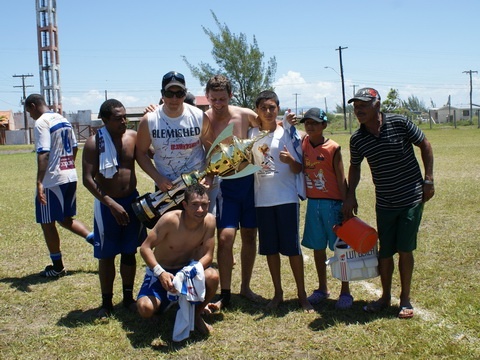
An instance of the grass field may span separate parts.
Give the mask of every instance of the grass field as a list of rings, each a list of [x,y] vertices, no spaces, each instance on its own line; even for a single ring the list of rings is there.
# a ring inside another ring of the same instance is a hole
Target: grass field
[[[171,338],[175,314],[173,310],[156,320],[143,320],[117,305],[115,316],[105,323],[96,322],[94,314],[100,303],[97,264],[92,255],[92,248],[81,239],[61,229],[63,259],[70,275],[53,281],[40,278],[37,273],[50,262],[40,226],[35,223],[33,202],[36,171],[35,153],[29,152],[15,152],[15,146],[4,153],[0,146],[0,163],[2,186],[0,196],[0,359],[139,359],[162,358],[197,359],[344,359],[480,359],[480,248],[478,244],[480,231],[480,131],[473,126],[455,129],[425,129],[426,133],[434,148],[436,196],[426,205],[419,236],[412,292],[412,302],[415,307],[415,317],[410,320],[397,320],[399,287],[398,270],[394,275],[394,297],[391,308],[377,315],[365,314],[361,307],[381,293],[379,279],[352,283],[352,291],[355,301],[353,308],[345,312],[335,311],[334,306],[339,289],[339,281],[329,277],[332,298],[317,306],[315,314],[304,314],[297,305],[293,278],[286,258],[282,258],[282,275],[286,301],[276,312],[264,312],[266,302],[254,304],[238,296],[239,286],[239,264],[234,269],[232,308],[207,318],[216,331],[208,338],[192,333],[191,339],[178,344],[172,343]],[[365,163],[358,192],[360,217],[371,224],[375,224],[373,188],[368,168]],[[265,258],[257,256],[251,288],[267,300],[274,294]],[[78,193],[78,217],[91,227],[93,198],[80,183]],[[311,292],[317,285],[312,253],[304,249],[307,292]],[[348,134],[335,133],[331,137],[342,145],[345,164],[348,164]],[[139,173],[139,192],[150,191],[151,182],[143,173]],[[138,265],[136,293],[144,272],[143,259],[137,254]],[[114,301],[118,305],[121,300],[121,280],[117,274]],[[239,260],[238,240],[234,250]]]

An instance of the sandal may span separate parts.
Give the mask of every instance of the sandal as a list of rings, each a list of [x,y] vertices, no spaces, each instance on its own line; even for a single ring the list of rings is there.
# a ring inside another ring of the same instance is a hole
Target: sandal
[[[413,307],[410,305],[406,305],[408,306],[401,306],[398,314],[398,318],[401,319],[409,319],[413,317],[414,315]]]
[[[310,304],[314,305],[318,304],[322,301],[328,298],[329,298],[330,294],[329,292],[326,292],[322,290],[314,290],[313,292],[307,299]]]
[[[336,309],[341,310],[346,310],[352,307],[354,299],[352,295],[351,294],[343,293],[345,294],[340,294],[339,298],[336,303],[335,306]]]

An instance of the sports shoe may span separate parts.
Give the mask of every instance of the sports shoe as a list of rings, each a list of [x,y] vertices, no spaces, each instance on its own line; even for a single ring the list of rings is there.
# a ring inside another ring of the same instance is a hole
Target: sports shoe
[[[48,278],[58,278],[66,275],[66,271],[63,267],[61,271],[56,271],[53,266],[54,265],[47,265],[44,270],[40,272],[40,276]]]
[[[330,294],[329,292],[326,292],[322,290],[314,290],[313,293],[306,299],[313,305],[318,304],[322,301],[328,298],[329,298]]]

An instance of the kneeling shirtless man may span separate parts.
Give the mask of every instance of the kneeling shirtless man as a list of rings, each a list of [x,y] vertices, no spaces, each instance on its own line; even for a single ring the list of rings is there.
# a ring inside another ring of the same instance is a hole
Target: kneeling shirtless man
[[[167,212],[161,217],[140,248],[140,252],[148,267],[145,278],[137,299],[137,306],[139,314],[145,318],[149,318],[161,309],[165,308],[168,304],[167,291],[176,292],[172,282],[176,273],[193,260],[199,261],[205,269],[205,301],[201,304],[197,305],[195,315],[195,328],[206,335],[213,329],[210,325],[204,322],[201,315],[205,307],[214,296],[218,286],[219,279],[217,271],[210,267],[213,257],[215,241],[215,217],[208,212],[209,200],[205,187],[199,184],[187,187],[183,204],[184,209]]]

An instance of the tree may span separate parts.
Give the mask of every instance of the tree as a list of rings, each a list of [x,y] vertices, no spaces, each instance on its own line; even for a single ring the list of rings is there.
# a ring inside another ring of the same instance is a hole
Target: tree
[[[232,84],[233,92],[232,104],[246,107],[253,108],[256,97],[262,90],[273,90],[272,83],[273,83],[277,65],[275,57],[270,58],[266,65],[263,61],[264,55],[259,49],[257,41],[254,35],[252,44],[248,44],[246,35],[242,33],[238,36],[232,33],[226,24],[221,24],[213,11],[211,11],[213,17],[220,32],[215,34],[213,31],[202,26],[203,31],[210,39],[213,46],[212,55],[218,67],[217,69],[206,63],[202,62],[197,66],[192,65],[183,55],[184,61],[191,71],[193,76],[198,79],[203,86],[214,75],[222,74],[226,76]]]
[[[412,95],[408,97],[407,101],[402,101],[402,106],[411,112],[427,112],[426,106],[425,106],[424,102],[419,100],[416,96]]]
[[[399,93],[397,89],[395,89],[391,88],[388,94],[386,99],[382,102],[382,111],[384,112],[388,112],[390,113],[395,112],[395,113],[401,110],[402,102],[399,96]]]

